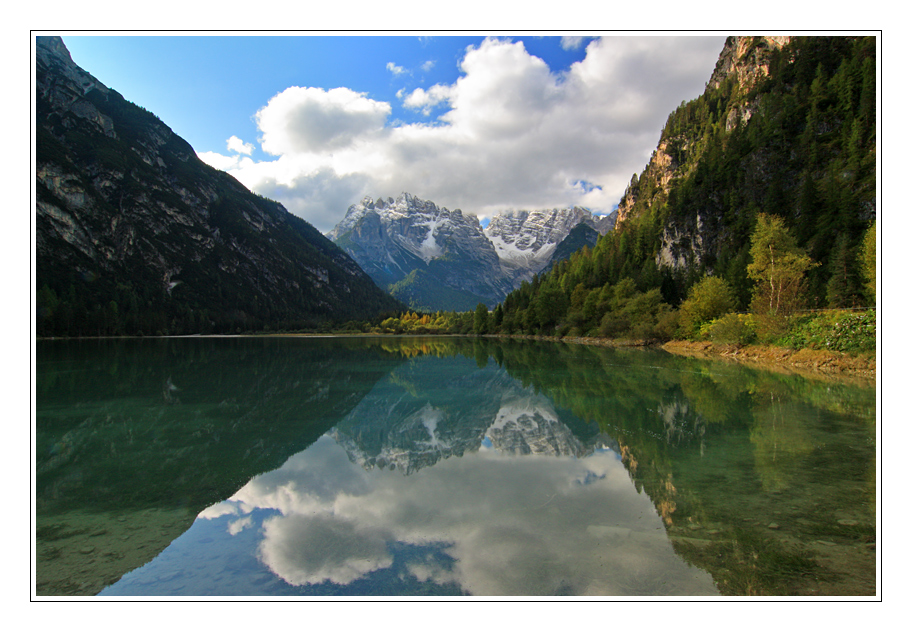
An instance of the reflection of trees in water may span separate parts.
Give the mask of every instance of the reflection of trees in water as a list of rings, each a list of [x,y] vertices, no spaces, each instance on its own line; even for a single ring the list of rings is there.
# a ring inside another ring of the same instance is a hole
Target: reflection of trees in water
[[[794,470],[800,459],[804,458],[814,448],[811,441],[801,415],[796,414],[795,404],[787,401],[780,395],[772,393],[759,395],[755,398],[754,421],[750,430],[750,440],[754,448],[755,465],[765,491],[780,491],[786,489],[795,474]]]
[[[37,431],[37,500],[40,511],[61,510],[69,507],[122,510],[128,507],[205,506],[227,497],[257,473],[280,466],[290,455],[302,450],[352,409],[379,379],[403,361],[400,356],[379,352],[371,363],[361,362],[364,344],[311,340],[241,339],[210,339],[51,341],[40,343],[37,389],[39,408]]]

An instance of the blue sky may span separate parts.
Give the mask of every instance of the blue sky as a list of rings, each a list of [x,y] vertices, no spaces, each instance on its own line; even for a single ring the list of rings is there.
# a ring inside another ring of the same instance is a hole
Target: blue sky
[[[258,135],[253,115],[274,95],[291,86],[319,87],[328,90],[343,86],[393,105],[392,120],[410,123],[426,121],[420,112],[403,107],[395,94],[402,89],[427,88],[438,83],[452,84],[459,77],[458,64],[468,46],[479,46],[486,38],[479,36],[416,37],[404,36],[93,36],[72,35],[62,37],[75,62],[128,99],[155,113],[199,152],[225,150],[226,139],[233,135],[253,140]],[[562,48],[560,37],[523,38],[527,51],[547,61],[552,70],[562,71],[585,56],[584,47]],[[260,155],[256,146],[253,156]]]
[[[700,95],[726,38],[723,34],[711,36],[572,37],[396,36],[301,36],[63,35],[74,61],[125,98],[155,113],[213,166],[226,170],[250,188],[278,201],[325,232],[342,218],[348,206],[365,197],[395,197],[402,191],[486,218],[505,209],[581,205],[603,213],[615,206],[632,174],[641,171],[654,148],[668,113],[681,102]]]

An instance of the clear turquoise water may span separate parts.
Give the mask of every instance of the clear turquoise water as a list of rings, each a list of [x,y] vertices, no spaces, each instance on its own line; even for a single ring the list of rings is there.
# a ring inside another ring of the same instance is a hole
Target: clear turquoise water
[[[873,595],[876,587],[876,400],[873,386],[781,375],[731,364],[680,358],[655,350],[617,350],[543,342],[389,338],[227,338],[39,342],[37,369],[37,595],[96,594],[107,596],[537,595],[543,596]]]

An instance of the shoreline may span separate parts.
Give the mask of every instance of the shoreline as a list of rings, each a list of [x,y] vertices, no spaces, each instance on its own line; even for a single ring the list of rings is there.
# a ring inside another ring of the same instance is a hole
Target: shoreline
[[[706,341],[673,340],[665,343],[647,340],[615,339],[591,337],[565,337],[534,335],[486,334],[478,337],[556,342],[613,348],[652,348],[661,349],[671,354],[690,357],[731,361],[758,366],[766,369],[800,374],[814,378],[832,378],[861,380],[869,383],[877,381],[876,356],[870,357],[808,348],[796,350],[783,347],[760,345],[741,346],[732,344],[717,344]],[[146,336],[60,337],[34,338],[40,340],[157,339],[269,337],[476,337],[471,334],[392,334],[347,332],[343,333],[265,333],[243,334],[196,334],[176,336]]]
[[[781,347],[758,345],[745,346],[716,344],[709,342],[671,341],[660,346],[669,353],[684,356],[732,361],[759,366],[769,370],[785,371],[800,374],[807,377],[824,377],[860,380],[871,383],[876,382],[877,372],[876,355],[869,357],[838,352],[805,348],[797,350]]]
[[[751,345],[717,344],[707,341],[674,340],[664,343],[655,341],[572,337],[564,337],[525,335],[491,335],[486,337],[560,342],[616,348],[658,348],[675,355],[698,358],[722,360],[754,365],[769,370],[800,374],[806,377],[821,379],[831,378],[856,380],[872,383],[876,382],[876,356],[869,357],[838,352],[805,348],[797,350],[783,347],[763,345]]]

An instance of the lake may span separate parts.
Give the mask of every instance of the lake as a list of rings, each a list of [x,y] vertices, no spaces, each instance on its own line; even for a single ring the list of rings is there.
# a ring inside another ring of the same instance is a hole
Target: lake
[[[550,342],[440,337],[234,337],[37,341],[37,426],[34,432],[37,594],[123,596],[655,596],[690,597],[772,595],[874,596],[876,592],[876,401],[874,383],[806,377],[723,362],[678,357],[656,349],[615,349]]]

